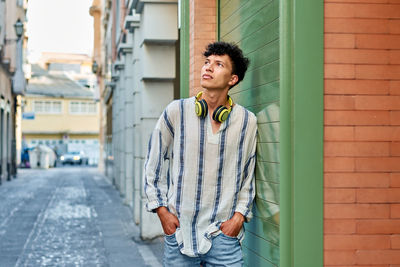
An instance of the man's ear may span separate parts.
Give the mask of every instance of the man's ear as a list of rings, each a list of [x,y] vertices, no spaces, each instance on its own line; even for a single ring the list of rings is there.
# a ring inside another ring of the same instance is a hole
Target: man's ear
[[[234,86],[238,81],[239,78],[238,77],[236,74],[232,74],[231,77],[231,78],[228,84],[230,85],[230,87]]]

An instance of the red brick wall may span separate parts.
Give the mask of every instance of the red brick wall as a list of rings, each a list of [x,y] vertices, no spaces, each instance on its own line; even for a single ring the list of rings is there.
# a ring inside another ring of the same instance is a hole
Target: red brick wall
[[[197,92],[201,90],[200,83],[200,71],[204,61],[202,54],[208,43],[215,41],[216,37],[216,0],[190,0],[190,71],[189,85],[190,87],[189,92],[192,97]]]
[[[324,219],[324,266],[400,267],[400,0],[325,0],[325,130]]]

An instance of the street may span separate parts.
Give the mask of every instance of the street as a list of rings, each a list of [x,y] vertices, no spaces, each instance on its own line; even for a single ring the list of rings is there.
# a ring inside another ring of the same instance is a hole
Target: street
[[[0,267],[19,266],[111,266],[117,267],[134,266],[161,266],[163,249],[162,238],[157,238],[151,241],[142,241],[139,236],[139,229],[133,222],[130,208],[124,205],[117,191],[96,168],[80,167],[65,167],[46,170],[19,169],[17,179],[3,183],[0,187]]]

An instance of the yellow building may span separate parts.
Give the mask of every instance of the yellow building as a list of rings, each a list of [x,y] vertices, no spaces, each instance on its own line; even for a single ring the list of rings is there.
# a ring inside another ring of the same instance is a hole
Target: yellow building
[[[99,110],[98,103],[95,99],[95,94],[93,89],[82,81],[82,75],[80,80],[74,80],[70,72],[63,70],[52,70],[51,66],[47,65],[50,70],[46,70],[37,65],[32,65],[32,76],[27,87],[27,92],[23,99],[22,138],[22,145],[26,148],[31,148],[41,144],[47,145],[55,150],[58,155],[74,151],[83,151],[89,158],[89,164],[97,164],[99,156],[99,143],[98,139],[99,129]],[[60,63],[57,63],[57,69],[60,69]]]

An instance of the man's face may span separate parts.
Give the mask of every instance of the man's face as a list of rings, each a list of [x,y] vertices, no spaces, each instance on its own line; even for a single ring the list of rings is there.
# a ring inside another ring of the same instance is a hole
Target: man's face
[[[205,60],[205,62],[201,70],[201,87],[208,89],[222,89],[229,88],[235,84],[238,79],[237,75],[232,74],[232,70],[233,66],[229,56],[227,55],[209,55]]]

